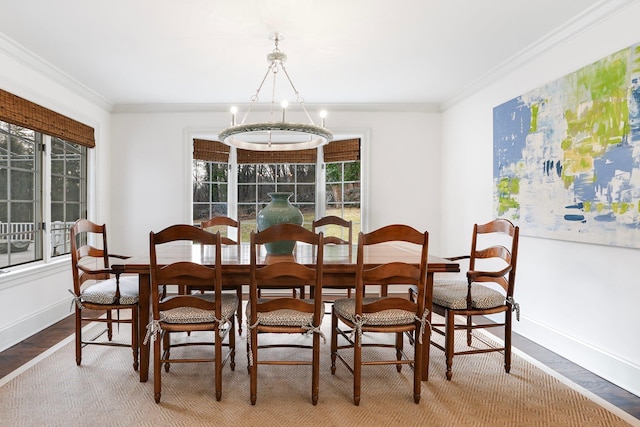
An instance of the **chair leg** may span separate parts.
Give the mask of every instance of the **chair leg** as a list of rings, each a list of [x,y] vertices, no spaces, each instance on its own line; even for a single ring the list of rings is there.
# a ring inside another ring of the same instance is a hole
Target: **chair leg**
[[[215,357],[214,361],[215,369],[215,390],[216,400],[219,401],[221,400],[222,392],[222,339],[219,335],[218,327],[213,332],[214,336],[215,348]],[[231,341],[231,337],[235,337],[233,329],[228,334]]]
[[[164,364],[166,373],[167,372],[169,372],[170,368],[170,362],[168,361],[170,359],[170,346],[171,348],[170,339],[171,334],[169,331],[165,331],[162,340],[163,345],[163,349],[162,358],[167,360]]]
[[[238,323],[238,335],[242,335],[242,322],[243,318],[242,311],[242,286],[238,286],[237,290],[236,290],[238,301],[238,303],[236,315]]]
[[[253,362],[250,366],[250,400],[252,405],[256,405],[257,395],[257,374],[258,352],[258,342],[257,337],[258,333],[257,327],[250,330],[251,350],[252,358]]]
[[[471,346],[472,342],[472,316],[468,314],[466,321],[467,327],[466,331],[467,341],[467,346]]]
[[[320,354],[320,335],[317,333],[313,333],[313,348],[312,371],[312,404],[316,406],[318,402],[319,390],[319,376]]]
[[[230,321],[231,323],[231,329],[229,332],[228,337],[230,356],[230,367],[233,372],[235,369],[235,336],[234,332],[235,326],[235,321],[232,317]]]
[[[251,338],[251,330],[247,328],[247,334],[249,334],[246,341],[246,346],[247,366],[247,372],[250,376],[251,374],[251,368],[250,357],[251,347],[249,343],[249,341]]]
[[[82,314],[81,310],[76,305],[75,310],[75,333],[76,337],[75,341],[76,359],[76,363],[79,367],[81,365],[82,353]]]
[[[420,356],[421,359],[419,364],[416,357],[416,362],[422,371],[421,376],[421,381],[427,381],[429,376],[430,355],[432,331],[430,327],[427,327],[422,338],[423,343],[421,344],[422,350]],[[413,345],[415,341],[419,340],[420,328],[418,325],[417,329],[412,337],[413,337],[413,341],[410,342]]]
[[[511,361],[511,350],[512,328],[512,312],[509,310],[505,312],[505,333],[504,331],[505,338],[504,343],[505,347],[504,351],[505,357],[505,369],[506,373],[510,373]]]
[[[153,350],[154,358],[154,398],[156,403],[160,403],[161,393],[161,365],[160,361],[161,357],[161,346],[162,336],[159,336],[154,342],[154,352]]]
[[[414,358],[414,387],[413,389],[414,401],[417,405],[420,401],[421,395],[422,380],[423,350],[423,346],[429,346],[429,337],[423,337],[423,344],[420,343],[420,335],[419,337],[420,329],[417,325],[414,334],[415,349]]]
[[[112,341],[113,335],[113,323],[112,312],[111,310],[107,310],[106,314],[107,322],[107,333],[108,341]]]
[[[397,334],[396,332],[396,358],[399,362],[400,361],[402,360],[403,340],[403,334],[402,332],[398,332]],[[397,364],[396,367],[398,373],[400,373],[402,368],[402,364]]]
[[[139,365],[138,357],[139,357],[138,327],[139,317],[139,312],[137,306],[133,306],[131,310],[132,312],[132,340],[133,364],[134,371],[138,371]]]
[[[354,333],[354,348],[353,371],[354,381],[354,405],[359,406],[361,394],[361,380],[362,356],[361,339],[358,333]]]
[[[331,316],[331,358],[331,374],[335,376],[336,368],[337,346],[337,325],[338,321],[332,305]]]
[[[452,361],[454,354],[454,344],[455,322],[454,312],[451,310],[446,310],[445,317],[445,347],[446,369],[446,376],[447,380],[451,380],[452,376]]]

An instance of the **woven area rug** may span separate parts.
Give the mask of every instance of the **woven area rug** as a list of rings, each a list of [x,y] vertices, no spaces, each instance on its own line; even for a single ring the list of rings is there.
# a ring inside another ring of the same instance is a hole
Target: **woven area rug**
[[[309,366],[259,366],[257,405],[251,406],[249,400],[249,378],[246,367],[245,334],[237,340],[236,369],[224,368],[222,401],[215,401],[213,364],[173,364],[170,372],[162,375],[162,402],[156,405],[153,398],[153,375],[147,383],[141,383],[132,368],[130,351],[122,348],[91,346],[84,348],[82,367],[76,367],[72,336],[29,364],[0,380],[0,426],[173,426],[232,425],[236,426],[295,425],[349,426],[353,425],[492,426],[613,426],[640,425],[639,421],[593,395],[547,373],[522,357],[514,354],[510,375],[503,371],[503,356],[497,352],[454,358],[454,375],[452,381],[445,380],[443,354],[433,347],[431,351],[430,380],[423,383],[421,403],[414,405],[412,395],[412,372],[406,365],[399,374],[393,366],[369,366],[363,368],[361,406],[352,404],[352,377],[344,366],[338,365],[336,375],[330,375],[330,343],[323,343],[319,402],[317,406],[310,404],[311,371]],[[326,316],[322,327],[329,338],[330,317]],[[289,338],[299,342],[310,341],[311,337],[294,335]],[[119,338],[127,339],[124,327]],[[268,350],[260,353],[266,358]]]

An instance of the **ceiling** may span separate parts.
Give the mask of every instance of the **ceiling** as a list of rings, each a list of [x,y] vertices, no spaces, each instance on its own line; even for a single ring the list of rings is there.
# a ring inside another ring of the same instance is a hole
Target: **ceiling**
[[[525,58],[539,46],[560,41],[601,19],[631,0],[396,0],[54,0],[0,0],[0,49],[15,52],[49,70],[114,107],[132,104],[226,104],[249,102],[266,71],[266,56],[274,47],[267,35],[274,30],[284,32],[286,37],[279,48],[288,55],[287,70],[300,94],[308,104],[422,104],[443,106]]]

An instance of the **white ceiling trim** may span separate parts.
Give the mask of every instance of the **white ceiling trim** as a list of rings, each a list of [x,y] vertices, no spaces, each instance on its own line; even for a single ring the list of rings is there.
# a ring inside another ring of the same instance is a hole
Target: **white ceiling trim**
[[[323,104],[305,103],[305,107],[310,110],[319,110],[324,109],[333,112],[414,112],[437,113],[441,112],[439,105],[426,103],[343,103]],[[199,112],[228,113],[232,104],[211,103],[165,103],[163,104],[116,104],[111,112],[115,114],[142,113],[182,113]],[[270,105],[261,104],[252,106],[252,111],[269,111]],[[240,111],[246,111],[250,104],[234,104]]]
[[[108,111],[113,110],[113,104],[63,71],[41,58],[11,39],[0,33],[0,51],[31,69],[52,79],[55,83],[59,84],[69,90],[86,100]]]
[[[560,44],[593,27],[613,15],[618,13],[639,0],[604,0],[581,13],[562,27],[533,43],[517,54],[499,64],[464,87],[441,105],[441,111],[446,110],[491,84],[530,61],[552,47]]]

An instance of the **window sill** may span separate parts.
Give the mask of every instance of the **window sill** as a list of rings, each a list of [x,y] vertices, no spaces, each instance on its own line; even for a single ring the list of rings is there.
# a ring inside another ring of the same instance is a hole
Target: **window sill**
[[[36,262],[25,265],[4,268],[0,274],[0,290],[2,290],[17,286],[29,281],[39,279],[59,273],[69,269],[70,255],[57,257],[48,263],[42,262]]]

